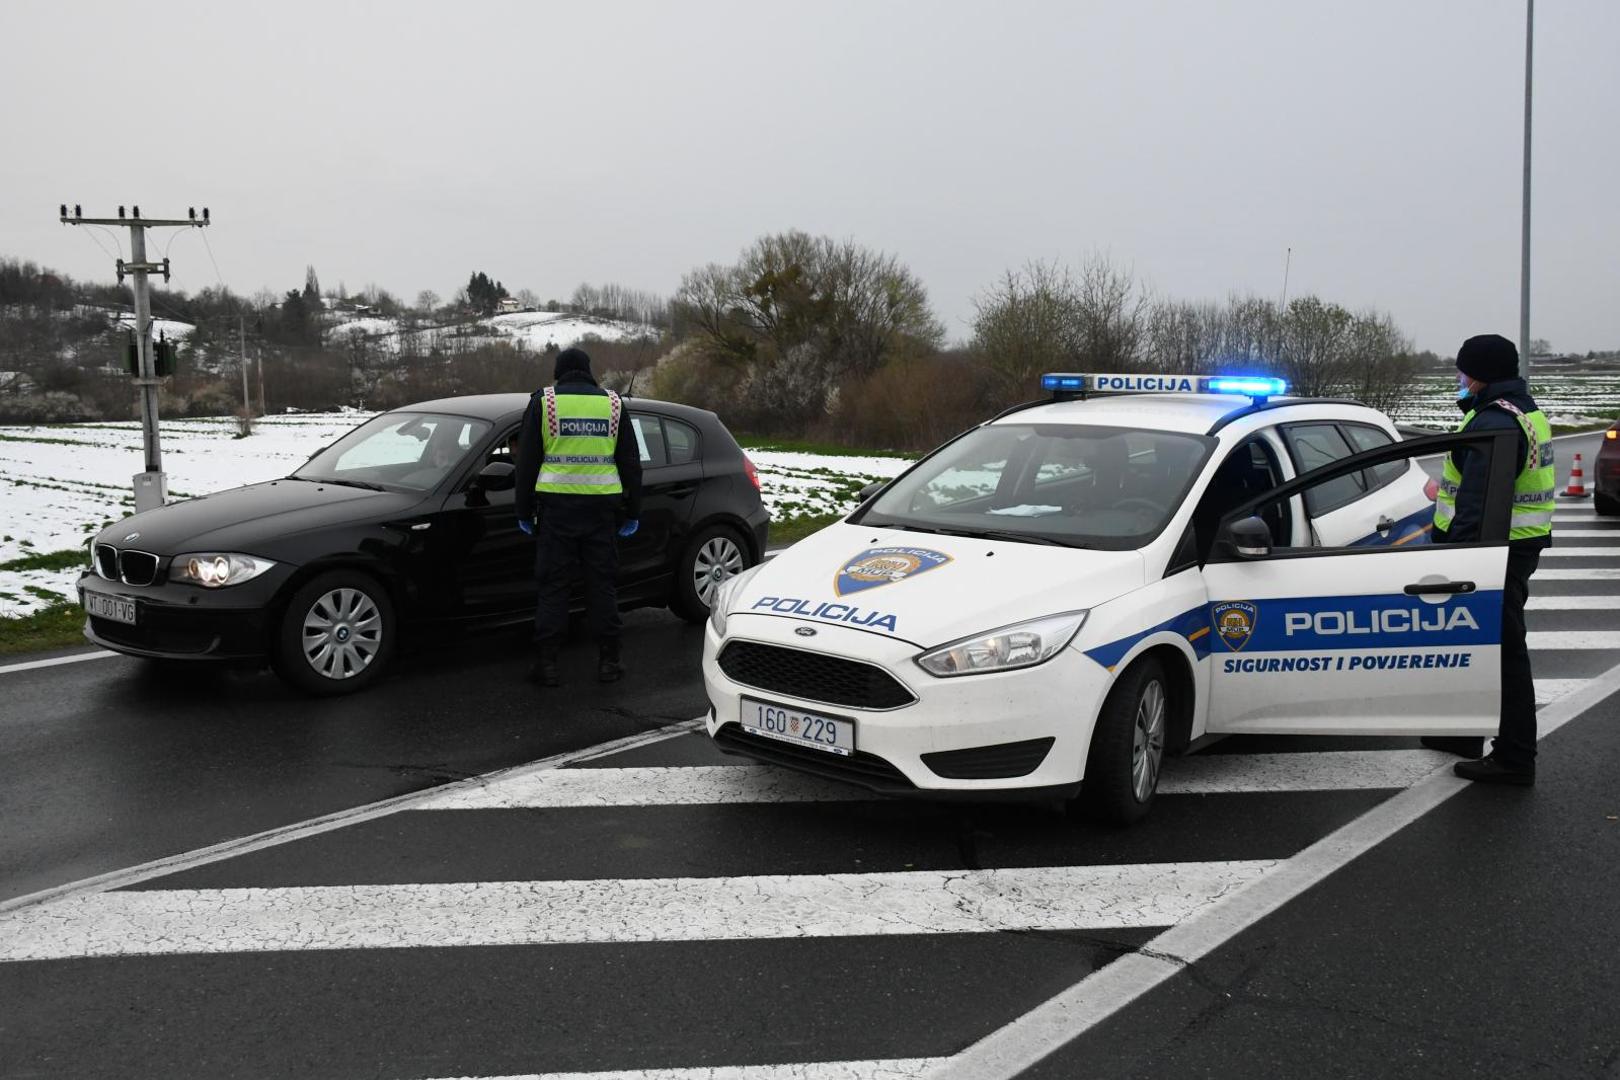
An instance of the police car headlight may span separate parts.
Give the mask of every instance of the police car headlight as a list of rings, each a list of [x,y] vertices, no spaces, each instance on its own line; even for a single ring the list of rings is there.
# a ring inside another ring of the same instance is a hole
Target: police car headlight
[[[947,644],[917,657],[916,662],[925,670],[939,678],[1018,669],[1038,665],[1052,658],[1071,641],[1086,619],[1088,611],[1074,611],[1050,616],[1001,628],[985,634]]]
[[[174,562],[176,580],[213,588],[237,585],[261,575],[276,565],[271,561],[237,553],[195,553],[177,556]]]
[[[738,590],[763,567],[762,563],[737,574],[719,583],[711,596],[708,622],[718,636],[724,637],[729,609]]]

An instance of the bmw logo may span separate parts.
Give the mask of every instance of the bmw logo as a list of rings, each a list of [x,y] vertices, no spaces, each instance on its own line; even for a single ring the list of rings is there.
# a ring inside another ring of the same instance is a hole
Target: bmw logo
[[[796,635],[806,638],[816,636],[817,632],[815,629],[807,626],[802,626],[795,629]]]
[[[123,538],[123,542],[132,542],[140,538],[141,533],[137,531],[129,534]]]
[[[338,628],[335,635],[338,642],[343,643],[347,642],[351,634],[350,628],[345,626]]]

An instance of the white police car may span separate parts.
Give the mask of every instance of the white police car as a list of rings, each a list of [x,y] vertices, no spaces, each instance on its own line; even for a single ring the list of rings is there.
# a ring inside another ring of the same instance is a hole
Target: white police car
[[[1512,435],[1447,435],[1403,443],[1385,414],[1351,401],[1285,398],[1277,379],[1059,374],[1042,378],[1051,398],[1010,410],[949,442],[873,494],[851,516],[722,585],[711,607],[703,663],[711,735],[722,749],[895,793],[1080,795],[1102,817],[1126,822],[1144,815],[1155,794],[1162,755],[1213,733],[1481,735],[1497,728],[1501,596],[1512,481]],[[1434,484],[1417,460],[1464,445],[1490,457],[1493,482],[1481,544],[1430,545]]]

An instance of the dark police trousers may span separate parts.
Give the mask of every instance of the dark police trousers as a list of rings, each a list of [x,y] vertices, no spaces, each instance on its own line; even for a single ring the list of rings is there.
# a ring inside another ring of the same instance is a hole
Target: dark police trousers
[[[1493,744],[1493,752],[1505,765],[1527,767],[1533,765],[1536,754],[1536,705],[1531,667],[1526,641],[1525,605],[1529,595],[1529,579],[1538,566],[1541,551],[1537,548],[1518,549],[1510,547],[1503,596],[1501,659],[1501,708],[1499,733]]]
[[[539,582],[536,615],[536,637],[541,640],[561,638],[567,631],[571,583],[577,566],[583,571],[588,627],[597,640],[619,638],[622,626],[616,596],[617,555],[616,539],[618,499],[608,496],[566,496],[543,500],[536,545],[536,576]]]

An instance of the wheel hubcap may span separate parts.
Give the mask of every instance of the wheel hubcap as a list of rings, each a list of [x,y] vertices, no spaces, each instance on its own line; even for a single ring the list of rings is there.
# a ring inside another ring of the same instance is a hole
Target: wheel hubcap
[[[1165,731],[1165,694],[1161,683],[1154,679],[1143,687],[1135,715],[1132,757],[1133,789],[1137,802],[1146,802],[1155,791],[1162,762]]]
[[[383,639],[380,611],[371,597],[359,589],[339,588],[324,594],[311,605],[303,620],[302,633],[303,652],[308,663],[322,677],[337,680],[350,678],[364,670],[374,659],[380,650]]]
[[[710,603],[716,588],[720,583],[745,569],[743,554],[737,543],[728,537],[720,536],[709,540],[698,551],[692,569],[694,589],[701,601],[706,605]]]

